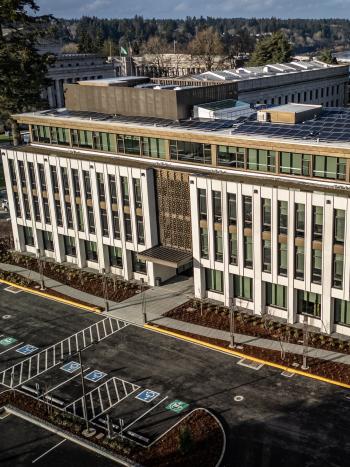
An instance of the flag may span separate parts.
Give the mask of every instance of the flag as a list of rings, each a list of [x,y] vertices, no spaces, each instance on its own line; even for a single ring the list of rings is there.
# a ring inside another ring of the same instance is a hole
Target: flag
[[[127,56],[128,54],[128,50],[125,48],[121,46],[120,49],[120,54],[123,56]]]

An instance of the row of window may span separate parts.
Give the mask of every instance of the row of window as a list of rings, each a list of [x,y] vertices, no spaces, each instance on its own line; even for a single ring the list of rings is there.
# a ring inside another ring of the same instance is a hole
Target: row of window
[[[68,171],[66,167],[50,166],[51,186],[53,186],[56,222],[58,226],[63,226],[62,204],[60,200],[60,186],[58,176],[58,170],[60,170],[64,197],[64,206],[68,228],[74,229],[73,214],[75,208],[77,223],[77,230],[85,231],[84,215],[81,200],[82,189],[77,169],[72,169],[71,173],[73,186],[73,196],[71,196]],[[119,218],[116,177],[108,174],[108,181],[112,211],[112,222],[111,229],[114,239],[120,239],[120,222]],[[90,172],[83,170],[83,186],[87,202],[86,208],[88,229],[90,233],[96,234],[95,215],[92,200]],[[100,217],[103,236],[109,236],[109,224],[107,210],[103,204],[106,200],[106,194],[104,174],[96,173],[98,196],[100,203]],[[37,185],[34,164],[28,161],[29,185],[25,176],[24,161],[19,161],[18,165],[20,181],[22,188],[29,186],[33,190],[37,190]],[[128,208],[130,204],[130,194],[129,181],[126,176],[120,177],[122,202],[123,208]],[[145,243],[144,226],[144,220],[141,211],[136,212],[136,229],[137,241],[140,245]],[[142,192],[140,179],[133,178],[134,199],[136,208],[142,209]],[[132,223],[130,212],[124,212],[125,241],[133,241]],[[47,186],[44,165],[38,163],[39,181],[42,193],[47,191]],[[52,224],[48,199],[46,195],[42,197],[44,220],[46,224]],[[39,201],[37,194],[32,194],[34,217],[37,222],[42,222]],[[26,220],[31,220],[31,213],[28,193],[23,193],[24,212]],[[18,192],[14,191],[15,208],[17,217],[22,217],[21,208]],[[13,185],[17,185],[17,179],[13,160],[9,159],[10,174]],[[73,201],[73,205],[67,198]]]
[[[345,210],[334,209],[334,220],[333,245],[339,247],[337,251],[333,253],[333,288],[343,288],[343,279],[345,224]],[[311,262],[312,282],[320,284],[322,280],[322,260],[323,220],[323,206],[312,206],[312,241],[317,243],[312,244]],[[305,204],[295,203],[295,224],[294,228],[295,246],[295,268],[294,275],[296,279],[304,280],[305,260],[304,249],[305,227]],[[277,245],[278,263],[278,274],[284,276],[288,275],[288,246],[286,236],[288,232],[288,201],[278,201],[278,211],[277,215],[279,236]],[[262,271],[271,273],[271,199],[263,198],[261,202],[262,234]],[[252,235],[253,209],[251,196],[243,196],[243,247],[244,267],[253,269],[253,246]],[[238,260],[237,223],[237,205],[236,194],[227,193],[228,210],[227,214],[229,229],[228,235],[229,249],[229,264],[237,265]],[[214,253],[215,261],[223,262],[223,237],[222,226],[214,225],[222,222],[222,204],[220,191],[212,191],[212,206],[214,226]],[[200,221],[207,220],[207,201],[206,190],[198,188],[198,197],[199,217]],[[200,240],[201,258],[209,259],[208,230],[205,226],[199,228]],[[298,243],[297,238],[303,239],[302,244]],[[268,233],[268,238],[264,238],[264,233]]]
[[[121,248],[113,246],[108,246],[109,265],[118,268],[123,268],[123,257]],[[84,240],[85,258],[86,260],[92,262],[98,262],[98,254],[96,242],[88,241]],[[63,238],[64,252],[66,256],[75,257],[77,256],[76,241],[74,237],[64,235]],[[52,232],[37,230],[38,234],[41,235],[44,250],[55,252]],[[146,262],[137,258],[137,252],[131,251],[133,270],[133,272],[143,273],[147,272]],[[23,227],[24,241],[25,245],[30,246],[35,246],[35,244],[32,227]]]
[[[217,165],[226,167],[249,170],[286,174],[309,177],[314,177],[341,180],[346,180],[346,158],[321,155],[314,155],[249,148],[219,145],[216,149],[217,153]],[[38,125],[32,125],[32,141],[92,149],[123,154],[166,159],[168,141],[163,139],[128,135],[117,135],[105,132],[61,128]],[[193,142],[170,140],[169,145],[170,159],[180,161],[211,165],[212,161],[211,145]]]
[[[314,293],[301,290],[296,290],[297,310],[297,314],[304,314],[319,318],[321,317],[321,295]],[[287,287],[282,285],[273,284],[264,282],[265,292],[265,305],[279,308],[287,310],[288,306]],[[243,299],[249,301],[253,301],[254,290],[253,287],[253,279],[243,276],[233,275],[233,297]],[[222,294],[224,290],[223,277],[223,272],[206,268],[205,270],[206,290]],[[350,302],[338,299],[334,299],[334,323],[345,325],[350,325]]]

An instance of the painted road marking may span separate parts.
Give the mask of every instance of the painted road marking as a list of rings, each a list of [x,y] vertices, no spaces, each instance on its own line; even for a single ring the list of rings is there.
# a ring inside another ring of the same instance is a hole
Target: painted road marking
[[[9,336],[9,337],[4,338],[0,340],[0,345],[3,346],[7,346],[12,344],[18,341],[17,340],[17,339],[13,337]]]
[[[239,365],[252,369],[257,371],[261,369],[264,365],[261,363],[259,363],[249,359],[250,358],[242,358],[236,363]]]
[[[28,344],[26,345],[24,345],[24,346],[17,349],[16,348],[16,352],[20,353],[24,355],[28,355],[38,350],[38,348],[32,345]],[[28,362],[31,363],[31,362],[32,361]]]
[[[16,294],[20,293],[21,291],[22,293],[22,290],[18,288],[13,286],[10,286],[4,289],[4,290],[11,293]]]
[[[59,364],[74,352],[82,349],[75,338],[76,334],[85,336],[87,345],[105,339],[129,326],[128,322],[114,318],[109,317],[104,319],[107,333],[101,332],[99,321],[62,340],[26,359],[0,372],[0,384],[11,388],[16,387],[41,374],[49,370]],[[33,366],[32,359],[36,359]],[[77,349],[76,345],[80,346]]]
[[[59,368],[62,370],[68,373],[72,373],[79,369],[80,369],[80,365],[78,362],[72,361],[67,363],[61,367]]]
[[[146,389],[145,389],[135,397],[135,398],[147,403],[151,402],[152,401],[161,394],[152,390]]]
[[[15,349],[17,347],[23,344],[25,342],[20,342],[11,347],[1,352],[0,351],[0,355],[4,354],[10,351]]]
[[[48,450],[32,461],[32,465],[33,464],[49,453],[62,444],[67,440],[65,439],[64,439],[58,443]]]
[[[87,375],[84,378],[90,381],[95,382],[96,382],[105,377],[107,374],[101,371],[97,370],[94,370]]]
[[[70,378],[53,387],[40,396],[43,397],[52,392],[60,387],[64,385],[68,382],[74,379],[80,375],[80,373],[77,373]],[[89,367],[84,370],[83,369],[83,373],[87,372],[90,368],[91,367]]]
[[[126,430],[127,430],[138,421],[144,417],[153,410],[159,405],[165,401],[168,397],[169,396],[166,396],[156,404],[149,409],[145,412],[142,414],[128,425],[122,430],[123,432]]]
[[[184,402],[180,400],[174,400],[174,401],[167,405],[165,408],[170,411],[177,413],[177,414],[181,412],[189,407],[189,404]]]

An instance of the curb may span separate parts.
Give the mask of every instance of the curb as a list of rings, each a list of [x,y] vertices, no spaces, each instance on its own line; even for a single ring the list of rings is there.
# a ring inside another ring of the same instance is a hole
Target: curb
[[[249,359],[249,360],[285,371],[316,380],[348,389],[350,389],[350,384],[343,383],[320,376],[279,364],[262,359],[250,356],[242,352],[226,348],[213,344],[194,338],[181,334],[181,333],[158,328],[153,325],[145,324],[143,327],[154,332],[156,332],[176,338],[217,351],[233,356]]]
[[[97,446],[87,440],[80,439],[80,437],[76,436],[61,429],[57,428],[51,424],[47,422],[42,421],[36,417],[28,415],[20,409],[17,408],[11,405],[3,406],[7,412],[20,418],[21,418],[46,430],[52,432],[65,439],[79,445],[84,448],[94,452],[126,467],[141,467],[140,465],[132,461],[130,461],[120,456],[111,454],[105,449]]]
[[[77,302],[59,297],[43,292],[36,290],[8,281],[4,279],[0,279],[0,283],[2,283],[10,286],[15,287],[26,292],[46,298],[55,301],[73,306],[82,309],[99,314],[102,312],[99,308],[87,305],[84,305]]]

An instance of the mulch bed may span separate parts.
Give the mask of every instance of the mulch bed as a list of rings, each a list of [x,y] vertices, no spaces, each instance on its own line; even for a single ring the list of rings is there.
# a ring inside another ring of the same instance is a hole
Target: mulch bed
[[[37,282],[28,279],[16,273],[4,271],[0,270],[0,279],[6,280],[15,284],[21,285],[21,286],[36,290],[39,290],[40,286]],[[55,290],[49,288],[45,288],[44,292],[52,296],[59,298],[65,299],[71,301],[72,298],[60,293]],[[91,307],[91,304],[85,302],[77,299],[73,299],[74,302],[84,306],[88,306]],[[103,311],[103,308],[95,306],[96,309]]]
[[[239,311],[235,313],[235,332],[242,334],[269,339],[297,344],[300,344],[303,339],[303,331],[287,324],[274,321],[272,317],[268,316],[264,318],[256,315],[251,315],[245,312]],[[228,307],[212,305],[205,303],[201,304],[200,300],[192,299],[187,302],[165,313],[164,316],[186,322],[226,331],[230,331],[229,320],[229,312]],[[318,332],[308,331],[308,346],[322,349],[350,354],[350,340],[347,341],[327,336]]]
[[[308,370],[302,370],[308,373],[329,379],[338,382],[348,384],[350,385],[350,369],[349,365],[309,357],[307,359]],[[238,352],[246,354],[248,359],[249,356],[257,358],[284,366],[289,367],[292,371],[296,369],[301,370],[302,361],[302,355],[294,354],[286,352],[282,356],[282,352],[268,349],[265,349],[249,345],[243,344],[243,349],[239,349]],[[177,334],[181,334],[188,337],[194,338],[200,341],[205,342],[219,346],[225,349],[229,349],[229,343],[223,340],[211,338],[184,331],[176,331]],[[174,329],[159,325],[154,325],[154,327],[174,332]],[[293,363],[297,363],[299,367],[293,367]]]
[[[42,260],[43,274],[52,279],[64,284],[95,296],[117,302],[123,301],[133,296],[140,291],[140,286],[135,283],[131,283],[123,279],[116,276],[107,276],[104,278],[102,274],[85,271],[75,267]],[[0,262],[20,266],[33,271],[39,272],[38,260],[36,258],[8,250],[8,244],[4,242],[0,242]],[[147,289],[146,285],[143,289]]]
[[[214,467],[219,459],[223,445],[223,438],[221,430],[215,419],[207,412],[200,409],[192,413],[159,441],[149,448],[141,448],[125,439],[117,438],[109,440],[105,437],[101,439],[92,438],[88,440],[101,447],[145,466],[170,467],[186,467],[190,466]],[[11,391],[0,394],[0,407],[10,405],[24,411],[29,414],[54,425],[76,436],[80,436],[85,424],[83,420],[68,413],[61,411],[31,397],[16,391]]]

